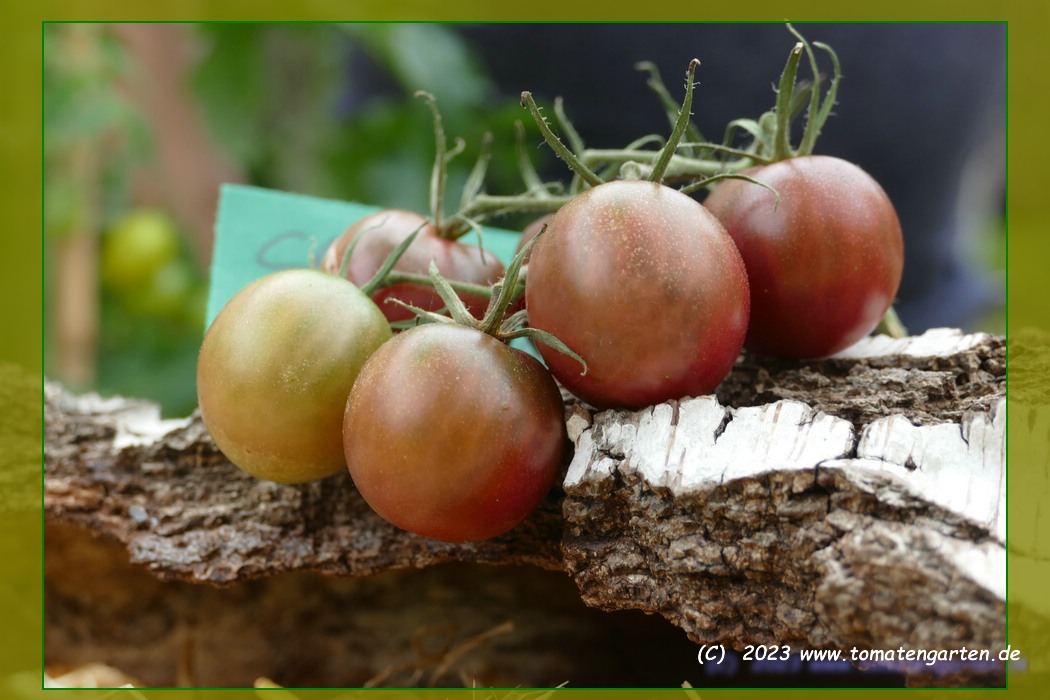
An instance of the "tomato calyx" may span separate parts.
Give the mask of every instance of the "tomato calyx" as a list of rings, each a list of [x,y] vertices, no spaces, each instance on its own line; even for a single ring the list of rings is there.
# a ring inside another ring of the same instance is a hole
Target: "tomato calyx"
[[[520,283],[525,261],[536,242],[542,237],[546,229],[545,225],[542,231],[524,245],[515,255],[508,266],[505,276],[490,288],[490,303],[482,319],[474,317],[457,294],[454,284],[441,275],[435,264],[431,263],[429,271],[430,281],[446,306],[447,315],[422,309],[397,299],[389,300],[415,313],[419,322],[461,325],[477,330],[505,343],[522,337],[543,344],[576,360],[582,366],[581,377],[587,373],[587,364],[585,360],[554,335],[543,330],[528,326],[527,311],[521,310],[507,316],[508,309],[520,298],[523,287]]]
[[[435,145],[435,157],[430,180],[429,191],[431,218],[439,237],[452,241],[457,240],[473,229],[477,233],[484,262],[484,250],[480,225],[466,215],[462,209],[447,220],[444,215],[444,207],[448,175],[448,163],[465,149],[465,141],[461,138],[456,138],[452,147],[449,148],[436,98],[431,94],[422,90],[416,92],[414,96],[424,100],[432,113]],[[478,158],[465,184],[462,196],[463,202],[468,202],[481,190],[490,157],[492,134],[487,132],[483,137]]]
[[[394,269],[398,261],[420,234],[425,224],[418,227],[391,252],[373,276],[359,287],[366,295],[371,296],[381,288],[402,284],[417,284],[436,287],[435,280],[430,276],[403,272]],[[445,286],[457,293],[471,295],[489,298],[493,296],[494,287],[443,278]],[[362,236],[358,236],[353,239],[344,250],[338,273],[331,273],[346,279],[350,259]],[[512,290],[512,303],[524,295],[524,280],[520,279]],[[395,322],[391,324],[394,328],[408,327],[416,323]],[[382,226],[382,220],[375,225]],[[365,233],[370,229],[364,229],[361,234]],[[402,302],[402,306],[411,307]],[[431,269],[435,269],[432,262]]]
[[[430,182],[430,217],[439,237],[449,241],[455,241],[472,231],[477,235],[483,263],[485,254],[482,223],[505,214],[523,212],[551,212],[556,210],[571,197],[557,195],[558,184],[543,183],[528,157],[524,144],[524,128],[517,122],[519,168],[527,190],[522,194],[510,196],[494,196],[484,193],[484,183],[491,154],[492,132],[485,132],[477,159],[463,186],[458,209],[449,217],[444,214],[449,162],[464,150],[465,144],[461,138],[456,139],[453,146],[449,148],[435,97],[424,91],[417,91],[414,96],[424,99],[432,111],[436,152]]]
[[[686,93],[681,109],[673,124],[672,133],[657,154],[651,167],[630,158],[623,160],[618,174],[626,179],[646,179],[653,182],[661,182],[674,156],[679,143],[689,127],[695,74],[700,62],[694,57],[687,68]],[[560,101],[556,103],[555,111],[572,147],[566,146],[553,131],[529,91],[522,91],[521,96],[521,106],[529,111],[545,140],[558,157],[566,163],[578,178],[591,187],[603,184],[607,181],[592,169],[573,151],[582,150],[582,141],[563,114]],[[627,152],[632,152],[644,142],[651,140],[648,136],[628,146]]]
[[[789,23],[786,28],[799,40],[791,50],[779,83],[776,103],[772,112],[759,118],[759,126],[764,120],[767,126],[756,134],[757,154],[768,156],[770,162],[812,154],[819,134],[827,120],[836,101],[838,87],[841,77],[841,70],[837,54],[830,46],[821,42],[810,43]],[[825,94],[821,97],[821,85],[823,78],[820,72],[814,47],[821,49],[829,55],[833,68],[833,73],[830,84]],[[794,149],[790,142],[790,125],[808,99],[805,126],[798,148]],[[799,65],[804,52],[807,58],[813,77],[812,83],[797,83]]]

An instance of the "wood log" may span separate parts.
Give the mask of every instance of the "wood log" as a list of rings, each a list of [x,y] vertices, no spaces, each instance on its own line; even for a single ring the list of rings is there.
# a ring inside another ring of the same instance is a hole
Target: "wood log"
[[[523,565],[569,574],[586,604],[606,610],[640,610],[661,615],[685,631],[692,644],[720,644],[740,651],[750,644],[788,644],[795,650],[818,648],[851,650],[986,648],[994,652],[1005,646],[1005,339],[941,329],[908,339],[870,338],[838,356],[814,362],[772,361],[744,355],[714,396],[674,401],[635,412],[595,410],[568,399],[565,414],[574,448],[563,479],[535,514],[505,536],[479,543],[448,545],[402,532],[377,517],[360,498],[346,474],[295,487],[258,481],[237,470],[220,454],[196,415],[178,421],[162,421],[155,406],[140,401],[71,395],[52,383],[45,389],[45,513],[49,523],[72,525],[123,544],[131,561],[163,580],[228,586],[281,573],[310,571],[350,578],[450,562]],[[932,678],[920,668],[902,670],[924,682],[999,684],[1003,669],[983,667]]]

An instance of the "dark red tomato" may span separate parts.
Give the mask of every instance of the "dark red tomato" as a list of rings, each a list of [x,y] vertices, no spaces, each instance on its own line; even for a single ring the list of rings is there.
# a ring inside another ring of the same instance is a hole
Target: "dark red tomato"
[[[233,464],[261,479],[287,483],[311,481],[345,469],[341,437],[342,416],[348,394],[365,360],[392,335],[388,323],[376,306],[361,290],[343,279],[315,270],[287,270],[268,275],[246,286],[227,303],[207,331],[199,355],[197,373],[198,396],[203,421],[219,448]]]
[[[523,230],[516,247],[516,252],[520,251],[527,243],[538,235],[542,231],[544,226],[548,225],[553,220],[554,214],[547,214],[535,220],[528,225]],[[531,251],[524,261],[527,263],[531,257]]]
[[[531,240],[536,237],[553,218],[554,214],[547,214],[537,219],[524,228],[515,249],[515,255]],[[526,304],[525,297],[523,296],[508,308],[508,315],[526,308]],[[526,257],[524,263],[527,265],[531,257],[531,251]]]
[[[747,173],[779,191],[780,203],[774,210],[775,195],[767,189],[741,180],[724,180],[704,203],[721,220],[738,247],[746,265],[751,291],[751,320],[745,346],[763,355],[796,358],[827,357],[851,345],[874,330],[896,295],[903,269],[903,240],[897,215],[885,192],[867,173],[849,162],[828,156],[805,156],[782,161]]]
[[[588,362],[587,375],[581,375],[580,363],[543,345],[539,348],[552,373],[574,394],[597,407],[637,408],[668,400],[710,393],[726,376],[739,353],[748,322],[748,288],[743,262],[720,223],[696,201],[673,189],[650,182],[628,180],[605,183],[585,191],[561,208],[531,254],[526,295],[531,326],[552,333]]]
[[[433,323],[406,330],[377,351],[364,367],[347,401],[343,429],[346,460],[354,481],[364,499],[379,515],[402,529],[444,541],[475,541],[494,537],[509,530],[534,511],[549,490],[560,469],[566,438],[563,403],[553,379],[536,359],[485,334],[467,327]]]
[[[477,246],[441,238],[433,224],[420,214],[399,210],[386,210],[360,219],[333,242],[326,253],[321,266],[323,270],[338,274],[346,246],[357,236],[363,236],[352,253],[347,272],[347,279],[359,286],[368,282],[398,245],[421,226],[420,233],[399,260],[394,270],[427,276],[431,260],[435,261],[441,274],[449,279],[489,286],[503,276],[504,266],[493,253],[486,252],[483,258],[481,249]],[[383,302],[390,297],[427,310],[438,310],[445,305],[431,286],[417,284],[398,284],[376,290],[372,298],[391,322],[415,318],[411,312],[396,304]],[[484,313],[489,301],[487,297],[463,294],[462,298],[471,312],[479,316]]]

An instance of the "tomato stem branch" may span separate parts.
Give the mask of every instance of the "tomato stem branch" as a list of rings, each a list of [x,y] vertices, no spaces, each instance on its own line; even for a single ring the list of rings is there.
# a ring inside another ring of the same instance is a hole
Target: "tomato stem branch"
[[[679,113],[679,106],[670,95],[663,81],[656,64],[650,61],[642,61],[635,65],[636,70],[648,73],[647,85],[657,96],[665,110],[670,126],[674,129]],[[705,141],[698,128],[690,121],[687,125],[687,134],[691,143],[700,143]],[[692,155],[690,147],[690,155]]]
[[[719,174],[731,170],[741,170],[756,164],[772,162],[768,159],[744,150],[727,148],[717,144],[689,144],[698,145],[718,151],[748,159],[739,163],[727,164],[719,161],[693,158],[674,154],[670,159],[663,178],[686,177],[704,177]],[[654,164],[660,156],[660,152],[634,149],[591,149],[583,152],[581,160],[591,166],[610,163],[619,164],[630,161],[648,164]]]
[[[661,182],[678,145],[690,122],[694,87],[695,72],[700,63],[698,59],[693,58],[690,62],[687,70],[686,91],[684,100],[670,137],[661,151],[648,179],[653,182]]]
[[[440,235],[443,230],[443,211],[445,189],[447,182],[447,168],[448,158],[446,137],[443,127],[441,116],[434,96],[426,91],[416,91],[415,96],[425,100],[432,113],[435,143],[435,158],[430,183],[430,204],[432,221]]]
[[[385,287],[400,284],[419,284],[434,287],[433,279],[426,275],[396,271],[391,271],[386,277],[384,282],[381,286]],[[448,284],[456,292],[490,299],[492,295],[492,288],[488,286],[449,279]],[[524,291],[524,280],[521,280],[515,293],[519,298]]]
[[[524,91],[521,95],[521,105],[528,109],[533,117],[545,140],[555,153],[561,159],[591,187],[604,183],[600,178],[577,158],[570,149],[565,146],[551,130],[535,102],[530,92]]]
[[[471,212],[475,219],[486,218],[484,215],[494,216],[507,213],[553,212],[572,199],[570,196],[528,194],[513,196],[478,195],[471,204]]]
[[[577,130],[565,112],[563,98],[559,96],[555,98],[553,105],[553,111],[559,127],[563,132],[571,150],[575,153],[580,153],[585,149],[585,145]]]

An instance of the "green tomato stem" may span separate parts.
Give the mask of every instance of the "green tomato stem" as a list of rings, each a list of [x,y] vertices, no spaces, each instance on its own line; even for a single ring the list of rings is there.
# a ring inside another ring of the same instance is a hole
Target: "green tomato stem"
[[[705,177],[726,172],[727,168],[740,170],[757,163],[762,164],[769,160],[739,149],[728,149],[718,144],[700,144],[700,145],[750,159],[750,161],[736,164],[727,164],[719,161],[691,158],[673,154],[668,164],[664,175],[665,179],[679,177]],[[607,164],[620,164],[630,161],[654,165],[660,156],[659,152],[654,151],[630,149],[590,149],[583,152],[581,160],[588,165]]]
[[[443,212],[444,194],[447,181],[447,164],[448,160],[446,136],[443,128],[441,116],[436,103],[436,98],[430,93],[423,91],[417,91],[414,96],[424,99],[432,112],[435,144],[435,156],[430,183],[430,204],[432,221],[439,232],[443,231]]]
[[[483,136],[478,157],[472,170],[465,183],[461,196],[460,211],[466,211],[471,201],[481,192],[491,157],[491,146],[493,139],[492,132],[486,132]]]
[[[527,193],[523,195],[510,196],[478,195],[472,202],[470,208],[471,217],[477,220],[484,220],[484,215],[494,216],[512,213],[554,212],[573,198],[567,195],[534,194]]]
[[[545,140],[555,153],[561,159],[578,175],[589,185],[593,187],[604,183],[600,178],[577,158],[570,149],[565,146],[551,130],[545,119],[540,112],[531,94],[527,91],[521,93],[521,100],[522,106],[528,109],[533,117]]]
[[[664,109],[670,125],[674,129],[679,113],[679,106],[672,98],[663,81],[657,66],[652,61],[642,61],[635,65],[636,70],[648,73],[647,84],[656,95]],[[696,126],[690,121],[687,126],[687,134],[691,142],[697,143],[706,141]],[[692,149],[688,148],[688,155],[692,155]]]
[[[780,80],[774,112],[775,116],[775,130],[773,160],[782,160],[794,156],[790,143],[791,104],[797,76],[798,66],[804,47],[803,42],[797,42],[792,50]]]
[[[648,179],[653,182],[661,182],[669,164],[690,122],[694,87],[695,72],[700,63],[698,59],[693,58],[690,62],[687,70],[686,91],[684,100],[670,137],[664,147],[660,152],[659,156]]]
[[[397,271],[392,271],[385,277],[384,287],[399,284],[417,284],[435,287],[433,280],[427,275]],[[492,297],[492,290],[489,286],[448,279],[448,284],[452,289],[459,293],[488,298]]]
[[[893,306],[890,307],[876,328],[874,333],[879,333],[887,335],[892,338],[903,338],[907,337],[908,333],[906,328],[901,321]]]
[[[425,224],[421,224],[395,248],[372,277],[364,284],[360,288],[367,296],[371,296],[379,288],[385,285],[385,281],[391,273],[394,267],[408,248],[414,241]],[[350,256],[344,256],[347,261]]]
[[[480,330],[499,339],[503,339],[500,332],[505,320],[506,312],[517,297],[517,290],[525,259],[538,239],[542,237],[546,230],[545,225],[539,233],[525,244],[515,255],[508,266],[504,278],[498,281],[493,287],[493,295],[490,300],[489,306],[479,326]]]
[[[564,110],[564,99],[560,96],[555,98],[553,105],[553,109],[556,121],[563,132],[571,150],[575,153],[581,153],[585,148],[584,143],[578,132]]]
[[[534,166],[526,148],[526,132],[524,124],[519,120],[515,120],[515,129],[517,152],[519,171],[527,193],[535,193],[538,197],[541,193],[546,193],[547,189]]]

